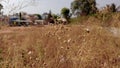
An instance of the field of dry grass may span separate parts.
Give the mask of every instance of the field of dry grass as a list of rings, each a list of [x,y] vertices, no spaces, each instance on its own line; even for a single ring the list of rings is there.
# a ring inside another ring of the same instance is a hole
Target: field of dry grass
[[[118,27],[116,28],[120,27],[120,12],[115,12],[117,13],[112,13],[102,14],[98,14],[91,16],[82,16],[75,18],[74,18],[70,20],[72,22],[69,24],[76,24],[89,25],[87,26],[92,25],[96,25],[106,27]]]
[[[96,25],[91,25],[87,26],[83,25],[56,25],[54,26],[48,26],[34,27],[36,26],[30,27],[1,27],[0,32],[0,68],[120,68],[120,35],[116,36],[111,32],[103,27]]]
[[[116,14],[112,15],[108,15],[108,16],[104,18],[99,16],[97,17],[93,16],[89,17],[85,17],[77,18],[72,20],[72,26],[71,24],[67,25],[54,25],[38,26],[18,27],[11,27],[0,25],[0,68],[120,68],[120,14]]]

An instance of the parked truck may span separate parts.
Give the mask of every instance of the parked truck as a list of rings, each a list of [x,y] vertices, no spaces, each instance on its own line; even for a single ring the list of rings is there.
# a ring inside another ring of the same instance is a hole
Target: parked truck
[[[30,23],[30,21],[26,19],[22,18],[21,19],[17,17],[13,17],[9,19],[9,25],[12,26],[28,26]]]

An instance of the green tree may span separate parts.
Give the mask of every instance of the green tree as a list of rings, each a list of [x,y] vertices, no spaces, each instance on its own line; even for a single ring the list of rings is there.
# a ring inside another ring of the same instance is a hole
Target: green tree
[[[68,8],[62,8],[61,13],[64,18],[69,19],[70,15],[69,17],[70,11]]]
[[[96,0],[87,0],[89,1],[90,11],[89,9],[90,13],[91,14],[92,14],[96,13],[98,9],[97,10],[96,4]]]
[[[48,17],[48,19],[51,19],[52,17],[52,12],[53,11],[49,10]]]
[[[52,17],[55,19],[57,19],[59,16],[55,14],[52,14]]]
[[[111,11],[112,12],[116,12],[117,10],[116,6],[113,2],[113,5],[112,3],[110,9]]]
[[[74,0],[71,4],[71,10],[73,14],[75,14],[73,13],[77,10],[80,10],[81,12],[81,14],[86,14],[84,15],[92,14],[96,13],[97,9],[96,5],[96,1],[94,0]]]
[[[76,0],[71,3],[71,8],[72,14],[74,14],[76,10],[80,10],[80,4],[81,4],[79,0]]]
[[[0,6],[0,15],[2,13],[1,10],[3,9],[3,5],[1,3]]]
[[[37,19],[40,19],[41,21],[42,17],[40,14],[33,14],[39,18]]]

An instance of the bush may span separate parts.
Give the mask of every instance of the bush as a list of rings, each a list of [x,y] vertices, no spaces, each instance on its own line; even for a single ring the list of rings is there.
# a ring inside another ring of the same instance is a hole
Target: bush
[[[62,8],[61,13],[62,14],[64,18],[69,19],[69,15],[70,11],[68,8]]]

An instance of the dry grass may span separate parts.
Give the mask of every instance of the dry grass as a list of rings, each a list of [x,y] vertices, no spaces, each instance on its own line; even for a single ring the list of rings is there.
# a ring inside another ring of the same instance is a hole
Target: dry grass
[[[89,17],[80,17],[83,19],[76,18],[74,22],[78,21],[77,22],[77,24],[79,23],[79,25],[67,25],[66,26],[60,25],[53,26],[29,27],[13,27],[1,26],[0,29],[0,68],[120,68],[120,36],[119,34],[115,34],[119,36],[115,36],[109,31],[111,27],[115,27],[115,28],[119,29],[120,25],[120,16],[118,13],[114,13],[116,14],[106,16],[104,20],[103,19],[102,17],[95,18],[94,16]]]
[[[90,16],[80,16],[82,17],[72,18],[70,21],[72,22],[69,24],[80,24],[89,26],[90,25],[96,25],[106,27],[118,27],[116,28],[120,27],[120,12],[115,12],[117,13],[111,13],[101,14],[97,14]]]
[[[6,28],[2,28],[0,32],[0,68],[120,68],[120,39],[119,37],[115,37],[108,31],[104,29],[105,28],[97,25],[91,26],[83,26],[79,25],[67,26],[57,25],[59,26],[55,26],[35,27],[17,27],[9,28],[11,27]],[[9,30],[8,32],[4,32],[4,31]],[[89,31],[86,31],[86,29],[89,29]]]

